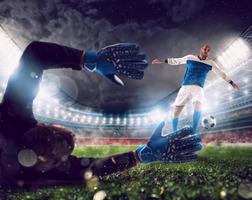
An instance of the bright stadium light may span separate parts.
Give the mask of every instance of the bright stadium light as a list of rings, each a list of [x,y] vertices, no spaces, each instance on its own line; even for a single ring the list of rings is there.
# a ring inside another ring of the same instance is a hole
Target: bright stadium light
[[[86,116],[84,115],[79,119],[82,124],[85,120]]]
[[[246,88],[246,91],[245,89],[243,93],[246,95],[250,94],[249,93],[249,92]]]
[[[127,123],[127,119],[125,117],[123,120],[123,125],[126,125]]]
[[[242,38],[239,38],[231,44],[226,50],[217,57],[217,59],[221,65],[227,68],[235,67],[237,66],[246,60],[250,55],[251,54],[249,46],[246,43]]]
[[[120,124],[120,119],[119,116],[116,120],[116,124]]]
[[[113,124],[113,118],[111,117],[109,121],[109,124]]]
[[[146,117],[143,118],[144,124],[148,124],[148,118]]]
[[[105,124],[106,122],[106,117],[103,117],[102,122],[102,124]]]
[[[99,117],[96,117],[95,122],[95,124],[98,124],[99,120]]]
[[[132,116],[130,119],[130,125],[133,125],[134,123],[134,118]]]
[[[0,27],[0,35],[1,47],[3,48],[0,48],[0,60],[3,67],[0,68],[1,74],[7,80],[10,75],[17,66],[18,64],[18,62],[21,56],[21,51],[17,46],[13,40],[8,36],[4,30]]]
[[[141,125],[141,119],[142,118],[138,117],[136,119],[136,125]]]
[[[46,110],[46,115],[50,115],[50,111],[48,110]]]
[[[244,79],[243,77],[243,82],[246,83],[250,82],[249,81],[249,80],[246,76]]]
[[[165,114],[158,109],[156,109],[152,111],[151,114],[152,119],[156,122],[157,122],[161,121],[165,119]]]
[[[92,119],[92,116],[90,116],[87,118],[87,122],[90,123],[91,123]]]

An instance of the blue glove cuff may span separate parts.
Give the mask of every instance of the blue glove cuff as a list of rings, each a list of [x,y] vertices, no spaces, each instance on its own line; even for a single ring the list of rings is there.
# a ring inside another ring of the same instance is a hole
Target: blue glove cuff
[[[85,51],[84,58],[84,65],[87,69],[91,71],[95,71],[96,67],[97,63],[96,65],[97,59],[97,52],[95,51]]]
[[[153,156],[152,151],[147,145],[141,145],[143,146],[139,146],[136,150],[136,152],[141,163],[147,163],[156,161],[155,157]]]

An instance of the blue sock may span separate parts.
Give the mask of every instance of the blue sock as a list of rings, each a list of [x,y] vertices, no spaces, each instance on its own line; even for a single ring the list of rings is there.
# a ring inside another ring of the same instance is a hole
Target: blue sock
[[[192,128],[193,126],[193,130],[195,133],[199,124],[199,121],[201,116],[201,112],[197,111],[194,111],[193,116],[193,121]]]
[[[177,126],[178,124],[179,118],[173,118],[172,121],[172,128],[173,132],[177,130]]]

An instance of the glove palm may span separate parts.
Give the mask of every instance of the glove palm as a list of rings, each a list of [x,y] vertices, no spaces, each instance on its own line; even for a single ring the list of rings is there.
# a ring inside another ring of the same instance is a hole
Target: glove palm
[[[139,53],[139,49],[138,45],[130,43],[119,43],[121,44],[116,44],[109,46],[103,48],[97,52],[93,51],[86,51],[84,57],[85,63],[85,67],[91,71],[95,71],[100,74],[108,78],[112,81],[120,85],[124,85],[117,75],[122,75],[132,79],[142,79],[144,75],[143,70],[148,66],[148,62],[145,59],[145,53]]]
[[[193,131],[192,127],[187,126],[179,130],[169,134],[165,136],[161,136],[162,130],[164,126],[164,122],[162,122],[157,128],[146,145],[143,145],[137,148],[136,152],[141,162],[146,163],[158,161],[165,162],[186,162],[194,160],[197,158],[196,151],[200,150],[203,147],[200,143],[201,139],[201,135],[197,134],[192,135]]]

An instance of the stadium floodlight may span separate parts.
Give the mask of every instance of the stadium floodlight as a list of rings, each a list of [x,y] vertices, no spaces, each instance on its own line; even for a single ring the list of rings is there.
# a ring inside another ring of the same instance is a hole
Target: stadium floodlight
[[[137,117],[136,120],[136,125],[141,125],[141,117]]]
[[[143,118],[144,124],[148,124],[148,117],[145,117]]]
[[[1,74],[1,75],[6,76],[3,78],[7,80],[10,75],[17,66],[18,64],[18,62],[21,56],[21,51],[15,43],[0,26],[0,35],[1,47],[3,48],[0,48],[0,60],[4,67],[0,68]]]
[[[132,117],[130,117],[130,125],[133,125],[134,123],[134,118]]]
[[[84,114],[80,119],[79,117],[79,120],[82,124],[85,120],[86,116]]]
[[[246,76],[244,79],[243,77],[243,82],[246,83],[250,82],[249,81],[249,80]]]
[[[98,124],[99,120],[99,117],[96,117],[95,122],[95,124]]]
[[[232,101],[234,99],[232,98],[234,97],[230,96],[228,97],[229,101]]]
[[[250,48],[242,38],[239,38],[231,44],[226,50],[217,57],[217,59],[221,65],[227,68],[236,67],[240,64],[247,60],[247,59],[251,54]]]
[[[125,117],[123,120],[123,125],[126,125],[127,123],[127,119]]]
[[[151,116],[152,118],[155,122],[159,122],[165,119],[165,113],[161,112],[161,110],[159,109],[155,109],[151,112]]]
[[[102,122],[102,124],[106,124],[106,117],[103,117]]]
[[[249,91],[247,89],[242,92],[246,95],[250,94],[249,93]]]
[[[92,119],[92,116],[90,116],[87,118],[87,122],[90,123],[91,123]]]
[[[116,120],[116,124],[120,124],[120,119],[119,116]]]
[[[109,124],[113,124],[113,118],[111,117],[109,121]]]

